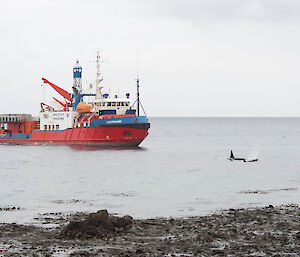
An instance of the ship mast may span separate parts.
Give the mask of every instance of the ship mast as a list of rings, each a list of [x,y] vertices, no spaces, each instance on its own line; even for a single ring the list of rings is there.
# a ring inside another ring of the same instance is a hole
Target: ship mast
[[[139,116],[140,112],[140,105],[139,90],[139,78],[138,75],[136,80],[137,84],[137,116]]]
[[[72,106],[74,109],[75,110],[78,104],[82,99],[82,68],[79,63],[79,60],[77,60],[75,65],[73,68],[73,85]]]
[[[140,114],[140,101],[139,86],[139,73],[138,58],[138,53],[136,53],[136,65],[137,77],[136,81],[137,91],[137,116],[141,115]]]
[[[101,98],[102,97],[101,90],[103,88],[100,84],[103,79],[102,75],[101,77],[100,66],[100,60],[101,58],[99,50],[97,53],[96,60],[96,97],[95,97],[97,100]]]

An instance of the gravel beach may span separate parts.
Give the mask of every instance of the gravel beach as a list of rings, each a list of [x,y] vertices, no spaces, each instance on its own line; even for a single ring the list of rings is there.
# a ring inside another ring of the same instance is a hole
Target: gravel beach
[[[135,220],[128,216],[121,219],[102,210],[94,214],[78,213],[66,215],[59,213],[48,213],[41,215],[35,219],[44,227],[1,223],[0,228],[0,256],[300,256],[300,210],[298,205],[290,205],[274,207],[270,205],[262,208],[240,209],[231,209],[218,212],[213,215],[182,218],[166,218],[144,219]],[[97,221],[98,213],[102,214]],[[103,221],[103,212],[106,216]]]

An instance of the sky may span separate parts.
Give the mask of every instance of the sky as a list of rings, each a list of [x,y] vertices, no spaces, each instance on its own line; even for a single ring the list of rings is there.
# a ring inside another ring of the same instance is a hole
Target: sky
[[[1,90],[0,113],[27,113],[38,114],[41,102],[58,95],[48,86],[41,86],[43,77],[71,92],[72,82],[72,69],[77,59],[83,67],[83,85],[84,89],[95,80],[96,72],[95,53],[100,50],[102,56],[101,69],[104,89],[112,93],[124,94],[129,91],[135,99],[135,80],[138,72],[140,80],[141,101],[148,116],[155,117],[186,117],[285,116],[300,116],[300,0],[103,0],[0,0],[1,7],[0,12],[0,86]]]

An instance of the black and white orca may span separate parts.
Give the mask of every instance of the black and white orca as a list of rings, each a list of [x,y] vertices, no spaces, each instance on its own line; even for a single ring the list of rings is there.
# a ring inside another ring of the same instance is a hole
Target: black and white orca
[[[233,151],[231,149],[231,153],[229,158],[227,159],[231,161],[235,161],[250,162],[255,162],[259,160],[257,159],[252,159],[238,158],[234,157]]]

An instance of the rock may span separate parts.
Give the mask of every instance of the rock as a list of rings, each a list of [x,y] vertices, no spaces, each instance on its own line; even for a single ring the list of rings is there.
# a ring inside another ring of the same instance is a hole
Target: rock
[[[267,205],[262,208],[236,209],[233,213],[228,215],[230,211],[226,210],[209,216],[176,218],[172,220],[165,218],[134,220],[130,216],[120,217],[113,216],[104,210],[89,214],[85,213],[76,213],[67,217],[72,221],[62,230],[61,226],[50,230],[33,226],[0,223],[0,245],[5,246],[5,256],[71,256],[75,257],[84,256],[135,256],[230,256],[234,257],[243,256],[296,256],[300,251],[300,236],[299,223],[300,211],[299,206],[281,206],[268,209]],[[99,242],[99,238],[107,239]]]
[[[144,253],[141,249],[137,249],[136,252],[136,254],[143,254]]]
[[[95,213],[91,213],[85,220],[78,222],[72,221],[62,230],[61,235],[62,237],[71,238],[81,238],[85,239],[90,238],[102,238],[100,239],[108,238],[114,236],[117,232],[121,231],[129,226],[133,222],[133,218],[129,216],[122,217],[118,217],[114,216],[108,214],[107,210],[100,210]]]
[[[122,228],[126,227],[131,224],[132,224],[133,220],[133,218],[131,216],[127,215],[123,217],[118,217],[112,216],[111,219],[113,226],[118,228]]]

